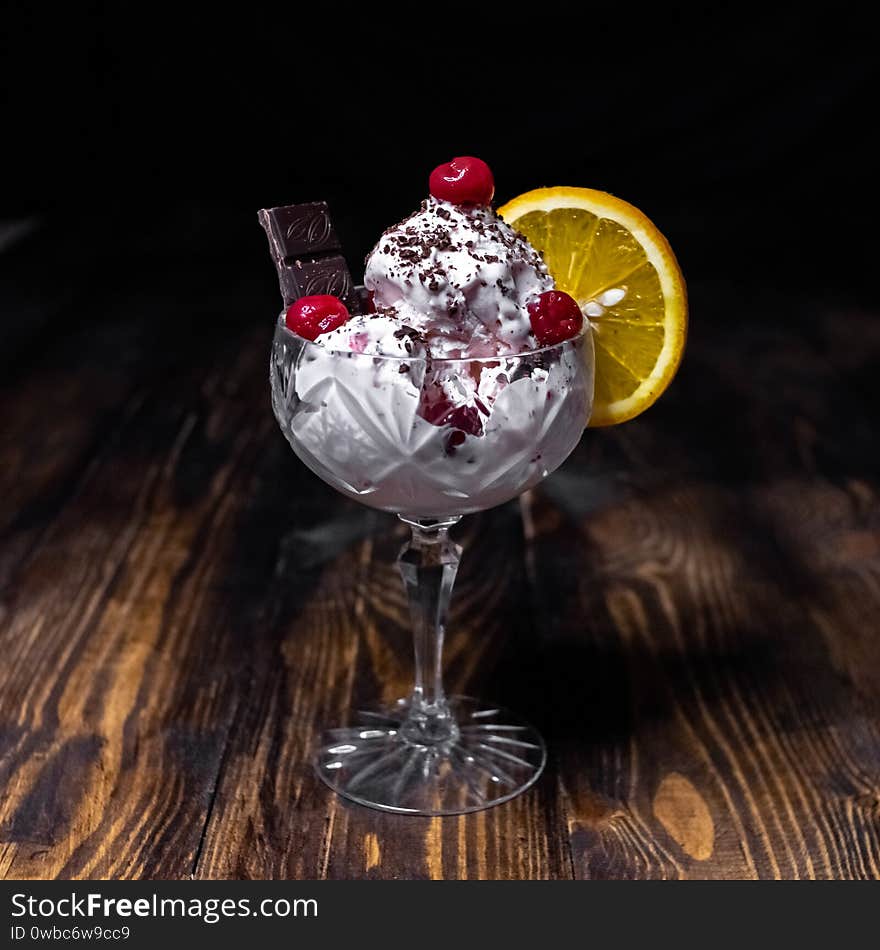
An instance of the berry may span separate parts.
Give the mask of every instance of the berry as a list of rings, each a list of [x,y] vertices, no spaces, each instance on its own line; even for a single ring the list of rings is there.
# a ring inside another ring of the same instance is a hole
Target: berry
[[[429,385],[423,390],[422,401],[419,411],[420,415],[428,422],[439,427],[449,426],[462,431],[467,434],[478,436],[483,434],[483,425],[477,406],[459,405],[454,405],[444,391],[435,385]]]
[[[285,321],[288,328],[301,337],[313,341],[320,335],[336,329],[348,321],[350,314],[340,299],[332,295],[321,294],[302,297],[290,305],[286,312]]]
[[[452,455],[457,447],[463,444],[467,435],[479,436],[483,434],[483,420],[480,413],[488,417],[489,411],[480,400],[475,399],[473,405],[455,403],[442,385],[434,382],[425,385],[422,391],[418,414],[428,422],[438,427],[449,427],[451,431],[446,438],[446,454]]]
[[[541,294],[527,304],[532,330],[540,346],[552,345],[573,337],[581,331],[583,324],[583,315],[576,301],[569,295],[561,291],[551,290]]]
[[[453,158],[450,162],[437,166],[430,175],[429,182],[430,194],[435,198],[460,205],[489,205],[494,195],[494,178],[488,165],[479,158],[464,156]]]

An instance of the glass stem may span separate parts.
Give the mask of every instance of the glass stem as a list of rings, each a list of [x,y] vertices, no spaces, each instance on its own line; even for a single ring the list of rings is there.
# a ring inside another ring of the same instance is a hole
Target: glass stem
[[[461,554],[461,547],[449,539],[448,530],[460,518],[410,520],[401,516],[401,520],[410,525],[412,532],[410,541],[404,546],[397,561],[409,601],[414,635],[415,681],[408,717],[401,727],[401,734],[406,740],[417,744],[430,745],[457,739],[458,729],[450,710],[442,685],[442,653],[447,613]]]

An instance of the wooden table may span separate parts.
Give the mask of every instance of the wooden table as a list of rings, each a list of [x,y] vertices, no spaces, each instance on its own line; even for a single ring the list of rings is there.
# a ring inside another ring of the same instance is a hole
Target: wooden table
[[[515,707],[542,728],[551,750],[547,773],[532,791],[507,805],[468,817],[429,820],[392,816],[345,804],[326,791],[308,766],[317,727],[341,722],[347,708],[405,693],[412,673],[404,601],[393,561],[405,535],[394,519],[350,503],[312,476],[293,456],[268,409],[267,366],[273,307],[271,272],[255,234],[252,277],[205,262],[141,256],[124,268],[74,237],[62,248],[37,234],[6,250],[0,334],[0,876],[15,878],[880,878],[880,530],[876,420],[867,408],[880,371],[880,320],[853,307],[728,286],[692,283],[693,330],[685,365],[672,391],[644,418],[616,429],[587,432],[572,458],[539,491],[462,523],[456,534],[466,548],[450,625],[447,686]],[[49,245],[68,267],[45,270]]]

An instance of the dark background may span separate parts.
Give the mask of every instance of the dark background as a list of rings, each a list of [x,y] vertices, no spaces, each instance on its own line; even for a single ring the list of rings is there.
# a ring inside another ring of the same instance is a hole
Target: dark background
[[[251,3],[226,7],[6,3],[0,28],[0,636],[0,877],[139,876],[161,879],[460,876],[539,877],[862,877],[878,874],[880,489],[875,410],[880,351],[877,293],[877,55],[874,28],[839,6],[771,12],[718,3],[702,15],[580,5],[575,9],[410,5],[393,17],[326,4],[304,24],[301,3],[276,16]],[[403,527],[333,491],[292,453],[270,413],[266,368],[279,294],[256,209],[278,203],[327,197],[353,262],[424,196],[429,169],[457,153],[477,153],[494,166],[500,201],[541,183],[607,188],[645,209],[671,240],[688,280],[692,317],[682,370],[657,405],[629,424],[588,431],[568,462],[527,499],[464,520],[455,533],[466,547],[449,623],[448,685],[521,710],[549,739],[550,769],[533,794],[487,814],[442,825],[333,807],[308,768],[306,729],[408,688],[409,625],[394,566]]]
[[[326,197],[359,278],[360,261],[382,229],[410,211],[425,194],[428,170],[455,154],[480,154],[494,168],[499,202],[538,184],[580,184],[610,190],[643,208],[667,234],[692,285],[721,281],[746,305],[755,287],[868,297],[874,264],[877,70],[868,27],[858,16],[836,8],[749,12],[738,6],[716,5],[712,12],[610,13],[604,8],[555,9],[547,4],[519,18],[510,11],[428,7],[419,26],[412,6],[395,18],[327,5],[321,14],[290,4],[283,15],[249,3],[225,14],[222,8],[79,4],[65,12],[23,3],[6,5],[2,55],[5,93],[3,219],[28,219],[66,230],[75,259],[90,245],[102,269],[127,270],[135,281],[171,261],[181,288],[212,280],[210,262],[217,262],[217,281],[251,281],[255,314],[275,306],[272,271],[254,213],[258,207]],[[54,263],[55,279],[63,280],[64,264]],[[695,319],[717,319],[708,308]]]

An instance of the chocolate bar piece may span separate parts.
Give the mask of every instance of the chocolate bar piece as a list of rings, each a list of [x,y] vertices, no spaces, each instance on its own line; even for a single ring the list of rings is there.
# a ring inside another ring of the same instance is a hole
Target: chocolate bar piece
[[[341,299],[351,312],[357,312],[360,302],[354,291],[353,283],[344,258],[340,255],[332,255],[326,257],[298,260],[291,264],[281,264],[278,269],[280,285],[285,307],[301,297],[317,294],[331,294]]]
[[[352,279],[345,260],[340,253],[341,246],[332,224],[326,202],[311,202],[302,204],[259,210],[258,218],[268,237],[271,255],[276,266],[285,307],[301,297],[316,294],[332,294],[340,298],[353,314],[361,312],[361,298],[355,293]]]
[[[267,234],[273,258],[278,265],[282,262],[290,264],[304,256],[315,256],[341,250],[341,246],[332,224],[326,202],[321,201],[261,210],[258,214],[260,222]]]

